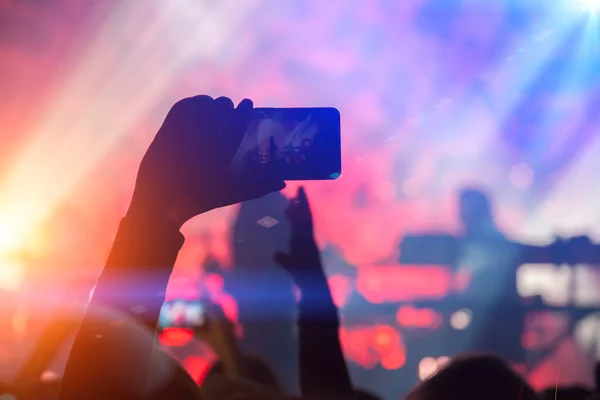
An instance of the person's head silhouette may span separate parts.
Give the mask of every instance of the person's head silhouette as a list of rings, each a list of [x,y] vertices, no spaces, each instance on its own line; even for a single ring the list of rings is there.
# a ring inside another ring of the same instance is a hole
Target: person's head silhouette
[[[443,368],[439,369],[436,373],[413,388],[404,400],[477,400],[481,399],[492,400],[540,400],[534,390],[523,378],[513,371],[505,361],[495,356],[477,354],[473,355],[459,355]]]
[[[473,187],[467,187],[460,190],[459,197],[459,205],[460,219],[466,232],[478,231],[492,223],[493,224],[492,208],[489,196],[481,189]]]

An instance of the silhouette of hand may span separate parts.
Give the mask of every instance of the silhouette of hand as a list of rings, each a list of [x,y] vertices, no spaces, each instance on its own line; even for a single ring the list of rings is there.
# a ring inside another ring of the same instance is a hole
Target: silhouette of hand
[[[296,198],[291,199],[285,213],[291,225],[290,248],[289,254],[281,253],[276,253],[275,259],[292,277],[299,285],[312,280],[316,272],[320,277],[323,273],[318,246],[314,240],[312,215],[307,197],[304,189],[300,186]]]
[[[255,171],[244,170],[240,173],[232,173],[231,162],[241,143],[253,112],[253,103],[249,100],[243,100],[236,109],[230,99],[223,97],[214,100],[208,96],[198,96],[180,100],[171,109],[141,162],[129,214],[140,214],[144,218],[167,220],[179,227],[198,214],[217,208],[256,198],[283,189],[285,185],[284,181],[263,177]]]
[[[204,325],[194,329],[194,333],[195,337],[208,344],[221,360],[226,375],[232,378],[243,378],[247,372],[244,366],[243,357],[238,345],[238,342],[235,333],[235,325],[227,319],[221,307],[209,301],[206,301],[206,321]]]
[[[195,337],[199,339],[211,347],[214,352],[221,358],[230,356],[232,352],[237,351],[237,340],[235,334],[235,328],[232,322],[227,319],[221,307],[209,301],[203,301],[205,304],[205,323],[201,326],[193,328]]]

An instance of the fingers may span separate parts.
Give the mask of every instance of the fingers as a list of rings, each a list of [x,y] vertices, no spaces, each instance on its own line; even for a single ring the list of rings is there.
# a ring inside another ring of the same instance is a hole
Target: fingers
[[[213,98],[207,95],[199,95],[193,97],[185,98],[177,102],[171,109],[169,114],[173,113],[178,114],[181,112],[203,110],[212,107],[214,101]]]
[[[298,189],[296,198],[299,203],[307,208],[309,208],[308,198],[307,197],[305,190],[303,186],[300,186]]]
[[[214,102],[212,97],[205,95],[199,95],[193,97],[185,98],[176,102],[169,111],[164,121],[155,138],[155,141],[164,142],[180,136],[186,132],[186,126],[194,123],[196,118],[200,118],[202,114],[206,113],[206,110],[211,110]]]
[[[234,104],[232,100],[226,97],[220,97],[215,100],[215,105],[220,109],[224,109],[233,110],[234,108]]]
[[[237,152],[242,142],[247,130],[249,124],[253,115],[253,104],[251,100],[245,99],[238,106],[231,115],[224,116],[227,118],[225,127],[219,140],[220,150],[220,156],[224,162],[229,163]],[[231,104],[233,106],[231,100],[227,99]],[[226,100],[222,100],[223,104]],[[228,102],[226,106],[230,106]],[[232,111],[233,107],[230,108]]]
[[[305,190],[303,186],[300,186],[297,191],[297,196],[299,200],[304,199],[306,200],[306,194]]]
[[[238,105],[237,110],[244,113],[253,112],[253,104],[252,100],[248,99],[243,99]]]
[[[233,123],[234,127],[228,138],[231,144],[231,148],[232,154],[235,154],[246,133],[249,124],[254,114],[253,102],[248,99],[243,99],[235,110]]]
[[[292,220],[298,222],[305,220],[310,220],[312,215],[309,204],[305,189],[302,186],[298,189],[296,197],[291,200],[286,210],[286,215]]]
[[[195,96],[189,97],[178,101],[173,107],[174,108],[181,106],[184,106],[188,104],[204,104],[204,105],[212,103],[214,100],[211,96],[205,95],[199,95]]]
[[[266,174],[263,166],[258,163],[254,163],[250,162],[245,165],[240,175],[237,177],[235,187],[231,188],[231,193],[236,193],[238,198],[236,200],[239,202],[251,200],[259,198],[271,193],[283,190],[287,186],[283,180],[271,177]]]

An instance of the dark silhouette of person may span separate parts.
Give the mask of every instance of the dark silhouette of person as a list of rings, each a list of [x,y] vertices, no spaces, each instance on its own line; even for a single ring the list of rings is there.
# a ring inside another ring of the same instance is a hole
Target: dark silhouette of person
[[[492,356],[482,355],[458,356],[446,366],[413,388],[404,400],[421,400],[425,399],[446,400],[477,400],[481,399],[496,400],[516,399],[525,400],[540,400],[531,386],[520,376],[516,373],[502,360]]]
[[[470,282],[464,291],[458,294],[459,299],[473,311],[473,319],[469,328],[469,349],[498,354],[514,362],[523,362],[524,355],[520,342],[524,321],[524,313],[516,282],[516,271],[519,265],[517,246],[505,237],[498,228],[494,220],[492,206],[489,196],[480,188],[463,188],[459,194],[459,211],[463,229],[460,248],[455,268],[470,275]]]
[[[281,193],[273,193],[258,199],[242,203],[233,228],[232,242],[234,270],[227,288],[238,301],[240,321],[244,332],[241,344],[244,351],[260,356],[280,374],[280,378],[287,392],[296,392],[298,385],[298,377],[297,341],[294,334],[296,323],[296,304],[291,277],[276,264],[274,257],[277,252],[286,252],[289,246],[290,226],[284,214],[288,201]]]

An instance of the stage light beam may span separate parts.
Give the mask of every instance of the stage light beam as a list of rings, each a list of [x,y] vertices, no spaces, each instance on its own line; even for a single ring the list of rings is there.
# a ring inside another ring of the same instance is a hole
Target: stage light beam
[[[0,250],[4,250],[5,251],[9,248],[15,247],[14,246],[14,241],[12,238],[11,232],[5,227],[4,226],[0,226]]]
[[[215,5],[208,0],[181,0],[166,2],[155,0],[150,5],[156,8],[156,18],[150,22],[145,21],[146,16],[135,14],[137,19],[132,25],[147,27],[138,32],[140,39],[129,44],[132,50],[115,63],[107,62],[107,49],[113,49],[112,35],[122,23],[121,15],[126,11],[121,6],[107,17],[94,40],[87,46],[45,109],[23,149],[7,169],[6,178],[0,186],[0,249],[1,253],[17,251],[30,243],[30,239],[64,202],[70,197],[75,186],[113,150],[114,146],[169,95],[169,87],[185,67],[195,60],[214,60],[218,58],[222,48],[226,48],[236,40],[235,28],[252,9],[252,5],[241,6],[234,0],[222,1]]]
[[[582,8],[587,11],[596,13],[596,12],[600,11],[600,0],[579,0],[579,3]]]

